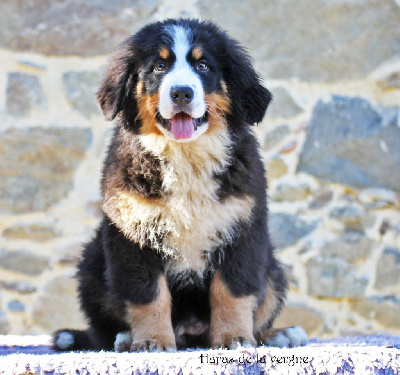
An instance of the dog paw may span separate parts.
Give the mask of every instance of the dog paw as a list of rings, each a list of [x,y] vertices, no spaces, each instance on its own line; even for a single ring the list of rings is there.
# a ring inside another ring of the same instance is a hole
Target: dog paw
[[[238,337],[233,339],[229,346],[229,349],[235,350],[241,348],[250,348],[254,346],[251,342],[251,341],[243,337]]]
[[[117,334],[114,343],[114,350],[117,352],[131,351],[130,350],[132,343],[132,335],[130,331],[125,331]]]
[[[215,341],[212,346],[213,348],[218,349],[228,349],[235,350],[242,347],[243,348],[247,348],[254,347],[255,343],[254,338],[238,337],[230,338],[226,338],[226,337]]]
[[[67,351],[73,348],[75,344],[75,338],[73,333],[68,331],[66,331],[60,330],[62,331],[58,331],[54,334],[53,341],[53,347],[57,350],[63,351]]]
[[[175,352],[176,350],[175,346],[172,344],[163,344],[155,340],[147,340],[140,342],[131,344],[130,351],[143,352],[159,352],[163,351],[170,352]]]
[[[282,348],[285,347],[291,347],[304,346],[308,341],[308,337],[303,328],[296,326],[297,327],[292,327],[277,329],[272,329],[265,332],[259,339],[261,343],[267,346],[278,347]]]

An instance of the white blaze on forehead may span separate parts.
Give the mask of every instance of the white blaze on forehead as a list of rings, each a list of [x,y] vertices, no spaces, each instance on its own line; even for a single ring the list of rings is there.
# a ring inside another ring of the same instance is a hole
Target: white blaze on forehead
[[[176,61],[175,68],[182,68],[187,65],[186,56],[188,55],[190,48],[190,44],[189,39],[191,39],[191,34],[190,30],[183,28],[184,27],[173,26],[172,30],[173,42],[174,43],[172,49],[174,52],[177,60]]]
[[[175,114],[174,105],[171,100],[170,91],[173,86],[188,86],[193,89],[194,95],[193,101],[190,105],[190,115],[194,118],[199,118],[204,115],[206,108],[204,100],[204,91],[201,80],[187,60],[187,58],[192,46],[192,35],[190,30],[181,26],[172,25],[166,28],[167,33],[171,36],[173,41],[172,50],[175,54],[176,60],[170,71],[165,76],[160,88],[160,95],[159,110],[162,117],[169,119]]]

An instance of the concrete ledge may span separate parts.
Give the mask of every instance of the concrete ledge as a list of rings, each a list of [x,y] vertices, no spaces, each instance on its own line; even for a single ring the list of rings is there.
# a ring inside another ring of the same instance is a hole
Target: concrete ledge
[[[398,374],[400,369],[400,337],[396,336],[377,335],[373,336],[344,337],[328,340],[311,340],[307,346],[296,348],[276,348],[260,347],[256,349],[222,350],[199,350],[171,353],[136,353],[90,352],[55,353],[49,347],[49,336],[0,336],[0,374],[36,375],[80,374],[90,375],[95,374],[195,374],[280,374],[284,373],[293,374]]]

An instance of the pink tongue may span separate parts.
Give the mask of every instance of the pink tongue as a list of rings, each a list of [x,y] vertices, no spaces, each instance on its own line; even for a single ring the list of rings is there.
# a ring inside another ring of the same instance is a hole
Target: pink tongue
[[[170,121],[171,121],[171,130],[175,137],[180,139],[183,138],[189,138],[193,135],[194,129],[193,120],[191,116],[183,112],[180,112],[172,117]]]

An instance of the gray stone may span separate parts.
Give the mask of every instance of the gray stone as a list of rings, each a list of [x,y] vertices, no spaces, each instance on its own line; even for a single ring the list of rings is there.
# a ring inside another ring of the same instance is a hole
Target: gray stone
[[[77,167],[84,157],[86,150],[91,142],[91,133],[89,129],[77,128],[44,128],[37,127],[26,129],[13,129],[0,133],[0,182],[0,212],[21,213],[25,212],[43,210],[60,200],[72,189],[73,175]]]
[[[292,185],[284,184],[278,186],[272,198],[275,201],[281,202],[282,201],[289,201],[291,202],[305,200],[308,196],[310,194],[310,190],[309,186],[303,184],[297,185]]]
[[[400,329],[400,301],[394,298],[390,297],[374,297],[370,298],[351,301],[350,308],[365,318],[373,320],[378,322],[384,326],[389,328]]]
[[[266,175],[269,186],[271,184],[272,180],[280,178],[288,172],[288,168],[284,161],[280,158],[273,158],[267,162],[266,169]]]
[[[0,310],[0,334],[4,335],[8,334],[10,329],[6,314]]]
[[[88,118],[92,115],[100,115],[96,100],[96,92],[99,87],[101,79],[101,73],[97,71],[73,71],[63,74],[63,80],[64,86],[67,98],[73,109],[79,112],[83,115]]]
[[[383,252],[378,262],[377,267],[375,286],[378,290],[379,289],[387,287],[391,287],[400,286],[400,250],[396,248],[390,247],[386,247]]]
[[[3,237],[13,240],[27,240],[41,242],[56,238],[58,234],[53,227],[48,225],[34,224],[17,224],[12,227],[8,228],[3,231]]]
[[[24,312],[25,310],[25,306],[20,301],[16,300],[11,300],[7,305],[9,310],[13,312]]]
[[[8,290],[22,294],[29,294],[34,292],[37,291],[36,287],[26,282],[22,281],[17,281],[13,282],[9,281],[1,281],[0,284],[3,288]]]
[[[378,244],[374,241],[365,237],[359,233],[346,233],[342,238],[327,243],[321,248],[320,253],[323,257],[339,258],[349,262],[364,261],[368,259],[371,254],[373,250]]]
[[[160,0],[120,0],[116,1],[100,0],[84,2],[80,0],[60,1],[36,0],[25,0],[22,7],[20,3],[12,1],[0,3],[0,12],[2,19],[0,30],[0,47],[21,51],[28,51],[50,55],[80,55],[89,56],[109,53],[121,42],[139,28],[150,21],[150,16],[156,11]]]
[[[78,329],[82,329],[86,326],[84,317],[80,310],[77,300],[76,283],[74,279],[67,277],[61,277],[51,281],[45,286],[42,294],[34,304],[32,316],[35,324],[39,325],[45,332],[51,332],[57,329],[68,327],[73,327]]]
[[[6,109],[9,114],[19,117],[29,114],[33,108],[40,109],[46,109],[46,100],[44,96],[42,88],[37,77],[17,72],[8,73],[8,79],[6,93]]]
[[[331,202],[333,197],[333,193],[330,189],[326,188],[321,188],[320,190],[316,191],[313,195],[313,199],[310,203],[309,208],[313,210],[316,209],[320,209],[324,207]]]
[[[338,96],[333,96],[329,102],[319,101],[315,107],[307,131],[307,137],[300,155],[298,171],[311,174],[323,180],[349,185],[357,188],[376,187],[398,190],[400,185],[400,127],[398,126],[399,108],[384,108],[380,107],[372,108],[369,102],[361,98],[350,98]]]
[[[49,264],[49,259],[44,257],[38,256],[28,251],[22,250],[12,251],[8,251],[0,250],[0,268],[4,269],[8,271],[13,271],[31,276],[35,276],[41,274],[44,270],[48,268]]]
[[[317,81],[330,81],[362,78],[385,61],[398,54],[400,49],[400,8],[394,0],[370,0],[360,1],[338,0],[332,1],[310,0],[271,0],[267,1],[257,0],[231,0],[228,7],[226,2],[221,0],[203,0],[198,3],[202,18],[209,18],[216,21],[249,48],[256,61],[256,67],[266,78],[281,79],[297,77],[302,80]]]
[[[302,110],[293,99],[289,93],[285,88],[279,87],[280,88],[275,88],[271,90],[273,95],[273,100],[268,109],[267,116],[271,118],[287,118],[295,116],[302,112]]]
[[[337,207],[333,208],[330,212],[330,218],[337,220],[343,224],[349,229],[361,232],[373,226],[375,222],[375,216],[367,213],[360,208],[355,206],[347,206],[345,207]]]
[[[352,266],[347,262],[341,259],[333,258],[326,258],[318,256],[309,260],[306,265],[308,280],[308,293],[319,297],[340,298],[351,298],[360,297],[364,295],[368,280],[366,277],[358,277],[355,273]]]
[[[318,223],[317,221],[307,222],[301,219],[296,215],[277,213],[271,213],[269,220],[269,228],[272,242],[275,247],[279,249],[294,245],[302,238],[311,233],[316,227]]]
[[[302,304],[294,304],[286,306],[277,318],[274,323],[274,328],[282,327],[299,326],[303,328],[309,336],[316,335],[320,333],[324,326],[324,319],[322,314]]]
[[[284,124],[283,124],[271,131],[266,134],[263,148],[267,151],[271,149],[284,139],[289,133],[290,135],[290,130],[288,126]]]

